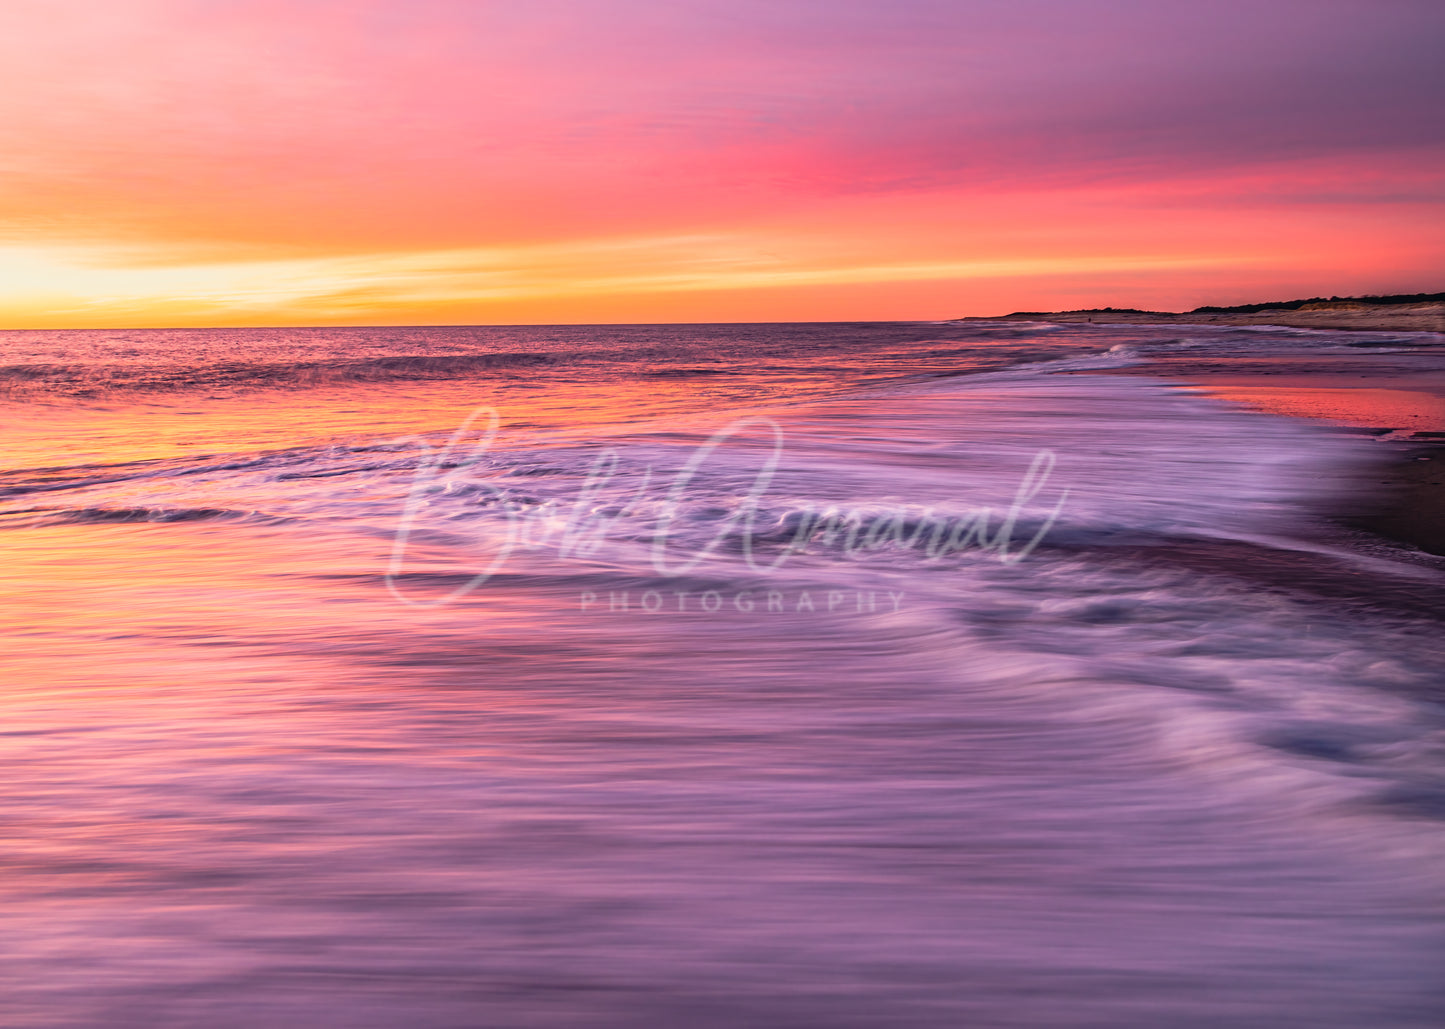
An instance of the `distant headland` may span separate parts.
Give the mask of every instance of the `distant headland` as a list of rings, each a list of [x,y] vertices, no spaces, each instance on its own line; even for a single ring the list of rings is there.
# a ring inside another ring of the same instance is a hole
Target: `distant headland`
[[[958,321],[1043,321],[1059,323],[1101,322],[1106,323],[1161,324],[1169,323],[1247,325],[1277,325],[1290,327],[1345,330],[1424,331],[1445,332],[1445,293],[1318,297],[1278,302],[1253,303],[1227,307],[1205,306],[1183,313],[1161,312],[1109,307],[1056,312],[1019,312],[993,317],[965,317]]]

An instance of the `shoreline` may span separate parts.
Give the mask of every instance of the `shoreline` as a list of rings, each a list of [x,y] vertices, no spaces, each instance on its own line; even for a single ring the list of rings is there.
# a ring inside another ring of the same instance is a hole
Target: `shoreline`
[[[1411,352],[1335,354],[1304,358],[1265,354],[1247,357],[1154,356],[1126,368],[1091,370],[1089,374],[1139,375],[1165,379],[1204,395],[1266,413],[1310,421],[1374,439],[1378,459],[1359,471],[1357,485],[1347,504],[1325,514],[1334,523],[1439,557],[1445,557],[1445,349],[1436,351],[1428,344]]]
[[[1372,435],[1380,453],[1377,463],[1361,471],[1355,509],[1333,512],[1331,519],[1347,527],[1364,530],[1398,543],[1406,543],[1432,555],[1445,557],[1445,379],[1423,375],[1403,380],[1390,378],[1362,379],[1371,385],[1339,386],[1336,376],[1321,372],[1319,385],[1312,390],[1299,375],[1286,380],[1247,382],[1244,376],[1197,376],[1185,381],[1203,394],[1285,417],[1301,417]]]
[[[1430,554],[1445,557],[1445,440],[1435,441],[1385,442],[1393,454],[1376,469],[1382,476],[1374,481],[1386,489],[1375,510],[1339,517],[1342,524],[1367,531],[1391,540],[1408,543]]]

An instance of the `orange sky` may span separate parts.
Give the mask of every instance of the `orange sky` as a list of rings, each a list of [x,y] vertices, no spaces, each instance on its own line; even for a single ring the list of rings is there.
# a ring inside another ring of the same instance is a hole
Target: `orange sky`
[[[1100,304],[1170,308],[1295,296],[1445,289],[1445,79],[1437,53],[1445,7],[1428,2],[1048,0],[901,0],[897,3],[583,0],[507,4],[462,0],[116,0],[108,5],[11,0],[0,19],[0,327],[923,319]]]

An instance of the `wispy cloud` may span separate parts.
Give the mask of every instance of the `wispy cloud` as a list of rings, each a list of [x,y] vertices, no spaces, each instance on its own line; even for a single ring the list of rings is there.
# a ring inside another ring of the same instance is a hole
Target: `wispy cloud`
[[[0,10],[0,236],[30,253],[7,288],[13,317],[153,304],[158,315],[205,302],[220,316],[275,305],[277,316],[335,318],[325,298],[346,296],[352,314],[370,297],[426,314],[428,299],[632,291],[639,319],[656,293],[735,291],[1017,277],[1022,296],[1048,267],[1061,276],[1091,260],[1090,272],[1234,266],[1288,276],[1320,268],[1315,249],[1326,229],[1362,261],[1322,290],[1428,273],[1425,265],[1377,260],[1376,253],[1429,254],[1423,237],[1441,234],[1445,74],[1433,48],[1445,28],[1445,6],[1336,0],[1159,4],[1142,0],[902,0],[898,3],[590,0],[509,5],[441,0],[232,0],[121,0],[99,7],[74,0],[20,1]],[[704,240],[721,256],[680,255],[675,240]],[[627,250],[620,272],[597,271],[607,246]],[[1159,209],[1196,212],[1158,231]],[[1305,205],[1314,228],[1285,211]],[[1383,210],[1406,206],[1413,223]],[[817,254],[844,250],[836,266]],[[131,268],[114,267],[125,246]]]

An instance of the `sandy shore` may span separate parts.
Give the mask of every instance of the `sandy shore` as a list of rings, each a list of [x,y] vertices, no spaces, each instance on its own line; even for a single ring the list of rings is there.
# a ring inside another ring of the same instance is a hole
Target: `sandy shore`
[[[1445,372],[1423,370],[1415,374],[1377,374],[1319,372],[1314,374],[1204,375],[1189,379],[1210,395],[1270,412],[1362,428],[1389,438],[1380,438],[1381,461],[1361,484],[1361,511],[1344,517],[1344,522],[1445,557]]]
[[[1405,305],[1320,305],[1315,309],[1287,310],[1269,310],[1246,314],[1200,314],[1196,313],[1081,311],[1037,313],[1020,313],[988,318],[964,318],[959,321],[1043,321],[1061,323],[1156,324],[1206,324],[1248,326],[1274,325],[1301,328],[1367,331],[1420,331],[1445,332],[1445,303]]]
[[[1430,553],[1445,556],[1445,440],[1415,445],[1391,447],[1392,459],[1382,464],[1379,485],[1387,501],[1377,511],[1347,519],[1348,523],[1396,540],[1410,543]]]
[[[1361,483],[1358,510],[1340,515],[1340,521],[1445,557],[1445,341],[1434,347],[1425,345],[1410,353],[1361,353],[1305,362],[1266,356],[1238,356],[1206,362],[1195,358],[1160,358],[1113,373],[1158,376],[1186,382],[1215,397],[1271,413],[1314,420],[1368,432],[1379,439],[1380,462]],[[1445,333],[1445,303],[1387,304],[1342,301],[1309,304],[1299,309],[1267,309],[1252,313],[1186,313],[1114,311],[1022,312],[994,318],[967,318],[960,321],[1041,321],[1059,323],[1273,326],[1325,330]]]
[[[1309,359],[1243,355],[1205,359],[1190,355],[1163,356],[1107,374],[1156,376],[1188,384],[1209,396],[1274,414],[1311,419],[1369,435],[1377,440],[1379,463],[1363,471],[1353,510],[1337,514],[1339,522],[1445,557],[1445,345],[1405,351],[1323,355]]]

